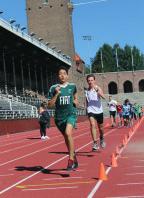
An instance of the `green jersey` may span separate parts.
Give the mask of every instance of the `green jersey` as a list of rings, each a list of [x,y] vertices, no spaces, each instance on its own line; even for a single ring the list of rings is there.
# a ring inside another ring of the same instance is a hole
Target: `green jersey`
[[[71,115],[76,114],[76,109],[73,102],[74,102],[74,96],[77,91],[76,86],[76,85],[72,83],[68,83],[65,85],[57,84],[51,86],[48,94],[48,98],[49,100],[53,98],[56,92],[55,93],[55,88],[59,85],[61,87],[60,92],[60,93],[57,98],[55,105],[55,119],[58,120],[63,120],[67,119],[67,117]]]

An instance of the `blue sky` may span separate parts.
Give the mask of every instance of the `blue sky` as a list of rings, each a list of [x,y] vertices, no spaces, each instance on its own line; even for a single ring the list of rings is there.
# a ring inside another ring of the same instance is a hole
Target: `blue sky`
[[[99,47],[103,45],[104,43],[108,43],[112,45],[115,43],[119,43],[123,47],[126,43],[132,46],[135,45],[144,53],[144,24],[143,26],[144,20],[144,0],[106,0],[100,3],[96,3],[85,5],[75,6],[73,14],[73,27],[75,42],[75,47],[77,52],[78,52],[85,62],[89,64],[91,58],[93,58],[95,54]],[[25,0],[0,0],[0,10],[4,10],[3,18],[15,18],[17,22],[21,24],[22,26],[26,26],[27,20],[25,10]],[[73,4],[84,2],[89,2],[94,0],[73,0]],[[82,36],[89,35],[93,38],[89,41],[84,41]]]

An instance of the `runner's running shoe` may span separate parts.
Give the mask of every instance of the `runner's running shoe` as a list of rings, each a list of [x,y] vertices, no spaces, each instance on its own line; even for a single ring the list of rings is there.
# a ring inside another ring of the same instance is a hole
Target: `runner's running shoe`
[[[103,148],[103,150],[106,146],[106,144],[103,138],[102,140],[101,138],[100,143],[101,148]]]
[[[99,146],[98,143],[93,143],[92,150],[93,151],[98,151],[99,150]]]

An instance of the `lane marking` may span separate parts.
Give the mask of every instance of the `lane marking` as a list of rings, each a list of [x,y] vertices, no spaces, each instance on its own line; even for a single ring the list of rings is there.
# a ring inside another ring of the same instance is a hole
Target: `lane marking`
[[[42,170],[41,170],[37,172],[36,172],[21,180],[6,188],[0,191],[0,194],[2,194],[8,191],[18,185],[27,180],[40,173],[41,173]],[[61,158],[60,158],[52,163],[45,167],[43,168],[46,169],[47,169],[52,166],[58,163],[68,157],[68,155],[65,156]],[[92,141],[90,141],[90,142],[77,149],[76,150],[77,153],[79,151],[86,147],[92,143]],[[113,130],[111,130],[104,135],[106,136],[110,134],[116,130],[111,129]],[[87,132],[86,134],[88,134]],[[57,143],[56,145],[58,145]]]
[[[1,154],[13,151],[17,150],[21,148],[24,148],[30,146],[34,144],[38,144],[43,142],[47,142],[45,141],[43,141],[39,139],[38,141],[30,144],[24,145],[19,147],[13,148],[15,149],[11,149],[4,151],[0,152],[0,154]],[[58,138],[63,136],[61,135],[56,135],[58,136],[51,137],[50,140],[51,140]],[[83,130],[84,129],[85,131],[86,128],[81,129]],[[83,132],[83,131],[82,130],[82,132]]]
[[[142,173],[128,173],[124,175],[143,175],[144,173],[144,172]]]
[[[0,191],[0,194],[2,194],[6,192],[16,186],[27,180],[40,173],[41,173],[42,170],[41,170],[37,172],[36,172],[21,180],[6,188]],[[69,156],[67,155],[65,156],[61,158],[60,158],[52,163],[45,167],[43,168],[46,169],[47,169],[52,166],[63,160]],[[75,151],[78,151],[82,149],[92,143],[92,141],[90,141],[90,142],[84,145]]]
[[[0,153],[1,154],[7,153],[13,151],[23,148],[25,148],[32,145],[37,144],[44,142],[47,142],[49,140],[44,141],[43,142],[40,138],[37,142],[32,143],[18,147],[16,147],[13,149],[6,150],[1,152]],[[58,137],[63,137],[60,135],[58,136],[56,136],[49,139],[50,140],[55,139]]]
[[[70,177],[66,178],[47,178],[42,180],[48,180],[46,181],[53,180],[63,180],[76,179],[80,179],[84,177]]]
[[[75,184],[73,185],[78,184],[88,184],[96,182],[94,180],[90,180],[88,181],[83,181],[69,182],[55,183],[42,184],[28,185],[24,185],[16,186],[16,188],[24,189],[27,188],[32,187],[36,187],[51,186],[56,186],[67,185],[71,185]]]
[[[87,198],[92,198],[99,188],[103,182],[102,180],[99,180],[96,184],[92,190],[89,194]],[[135,126],[135,130],[134,128],[132,135],[128,138],[128,143],[130,140],[133,136],[138,128],[139,127],[136,128]],[[106,171],[107,176],[108,174],[112,168],[113,167],[108,167]],[[122,148],[121,149],[119,153],[119,155],[120,157],[120,155],[123,151],[127,145],[126,145]],[[140,122],[139,125],[140,127],[141,122],[143,122],[144,117],[143,117]],[[116,157],[117,159],[118,157],[118,156]]]
[[[144,185],[144,181],[143,183],[129,183],[117,184],[116,185],[120,186],[133,185]]]
[[[36,151],[25,155],[14,159],[1,164],[0,163],[0,167],[13,162],[24,158],[27,157],[28,157],[35,154],[48,149],[51,148],[56,147],[54,146],[59,145],[65,142],[63,141],[60,142],[55,144],[54,144],[48,147],[46,147],[42,149]],[[74,139],[78,138],[87,134],[89,133],[86,133],[88,132],[84,133],[80,135],[74,137]]]
[[[53,190],[66,189],[75,189],[79,187],[77,186],[73,186],[69,187],[61,187],[51,188],[47,188],[33,189],[22,189],[22,191],[35,191],[48,190]]]
[[[105,197],[108,198],[144,198],[144,195],[136,195],[134,196],[121,196],[109,197]]]
[[[0,174],[0,177],[11,176],[15,174],[13,174]]]

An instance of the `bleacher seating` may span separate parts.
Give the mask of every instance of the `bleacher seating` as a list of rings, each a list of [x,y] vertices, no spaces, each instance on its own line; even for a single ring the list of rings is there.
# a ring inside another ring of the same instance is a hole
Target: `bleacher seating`
[[[34,106],[22,103],[23,102],[19,102],[17,98],[11,96],[11,98],[8,94],[7,96],[3,94],[1,94],[0,97],[0,119],[13,119],[17,118],[15,119],[30,118],[36,118],[38,117],[37,108]]]

